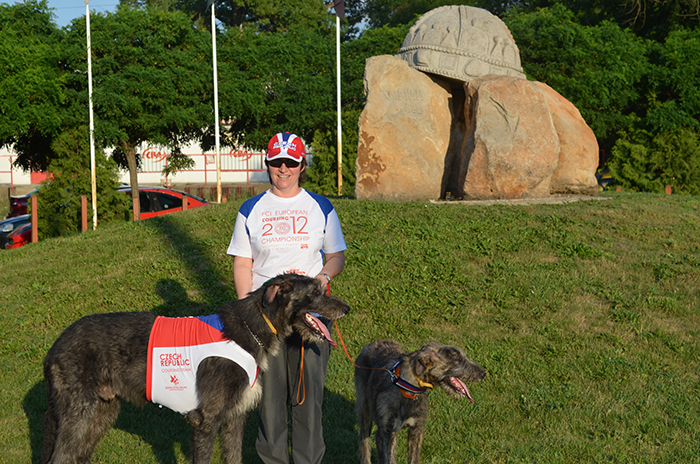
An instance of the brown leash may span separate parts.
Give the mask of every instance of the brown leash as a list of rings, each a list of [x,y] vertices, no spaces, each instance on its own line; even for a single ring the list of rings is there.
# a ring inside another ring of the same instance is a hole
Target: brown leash
[[[303,371],[304,347],[304,343],[302,338],[301,358],[300,375],[300,380],[298,384],[298,389],[296,399],[298,405],[302,405],[305,400],[305,383]],[[383,370],[388,371],[387,369],[379,368],[371,368],[357,365],[350,356],[338,327],[337,322],[338,321],[334,321],[334,325],[340,341],[344,351],[347,357],[350,361],[355,367],[364,369],[373,370]],[[299,395],[303,385],[304,391],[304,395],[300,403],[299,399]]]
[[[352,364],[357,368],[371,370],[381,370],[388,371],[387,369],[383,368],[374,368],[362,366],[358,366],[353,360],[351,356],[349,354],[339,330],[337,323],[337,321],[334,321],[334,325],[340,341],[346,355]]]
[[[298,385],[298,389],[296,397],[297,405],[302,405],[305,401],[305,389],[304,366],[304,341],[302,337],[301,344],[301,351],[300,374],[300,379]],[[303,385],[303,396],[300,402],[299,400],[299,396]]]

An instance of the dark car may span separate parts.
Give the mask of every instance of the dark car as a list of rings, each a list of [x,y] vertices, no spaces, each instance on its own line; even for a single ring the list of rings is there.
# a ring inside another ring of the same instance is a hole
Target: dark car
[[[154,187],[139,187],[139,192],[140,214],[141,219],[147,219],[153,217],[175,212],[182,211],[183,201],[183,197],[187,197],[188,209],[209,205],[208,201],[202,198],[180,191],[166,188]],[[118,190],[131,196],[131,187],[121,187]]]
[[[10,218],[28,214],[28,206],[30,197],[38,192],[38,189],[34,189],[25,195],[19,196],[10,196],[10,211],[6,217]]]
[[[13,217],[0,221],[0,249],[4,249],[8,241],[8,236],[16,230],[20,228],[26,224],[31,224],[31,216],[25,213],[24,215]]]
[[[32,227],[31,222],[29,223],[23,224],[13,230],[7,237],[7,243],[3,244],[5,249],[12,249],[24,246],[26,244],[31,242]]]

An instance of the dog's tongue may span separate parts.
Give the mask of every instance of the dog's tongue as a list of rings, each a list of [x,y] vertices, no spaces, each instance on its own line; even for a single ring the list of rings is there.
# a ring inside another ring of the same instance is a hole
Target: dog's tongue
[[[450,377],[450,383],[455,390],[461,394],[465,396],[472,402],[474,402],[465,383],[458,378],[454,377]]]
[[[314,313],[307,313],[307,318],[312,320],[315,328],[321,332],[332,347],[338,347],[337,342],[333,341],[330,333],[328,329],[324,323],[317,318],[318,314]]]

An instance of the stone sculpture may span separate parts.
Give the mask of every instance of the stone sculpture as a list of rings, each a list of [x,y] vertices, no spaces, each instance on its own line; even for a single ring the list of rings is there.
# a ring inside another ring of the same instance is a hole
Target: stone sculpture
[[[494,74],[525,78],[521,67],[519,51],[508,29],[500,19],[484,9],[467,6],[444,6],[430,11],[422,16],[410,30],[397,54],[412,67],[419,70],[464,82],[483,76]]]
[[[397,57],[385,56],[368,58],[365,71],[366,104],[359,121],[359,136],[355,194],[358,199],[417,200],[444,198],[487,199],[514,199],[544,197],[554,194],[597,194],[596,170],[598,163],[598,146],[594,135],[574,106],[546,84],[526,80],[521,68],[518,49],[505,25],[495,16],[484,10],[466,6],[446,6],[427,12],[410,30]]]

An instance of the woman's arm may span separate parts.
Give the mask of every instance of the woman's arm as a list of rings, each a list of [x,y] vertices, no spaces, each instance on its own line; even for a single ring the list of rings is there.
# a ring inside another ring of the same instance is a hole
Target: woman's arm
[[[234,256],[234,283],[237,293],[238,299],[242,299],[248,296],[252,289],[252,272],[253,262],[252,258],[246,258],[238,256]]]
[[[333,253],[329,253],[325,254],[325,263],[322,269],[316,278],[326,283],[328,282],[324,274],[328,275],[331,279],[335,277],[342,272],[343,268],[344,270],[345,258],[344,251]]]

